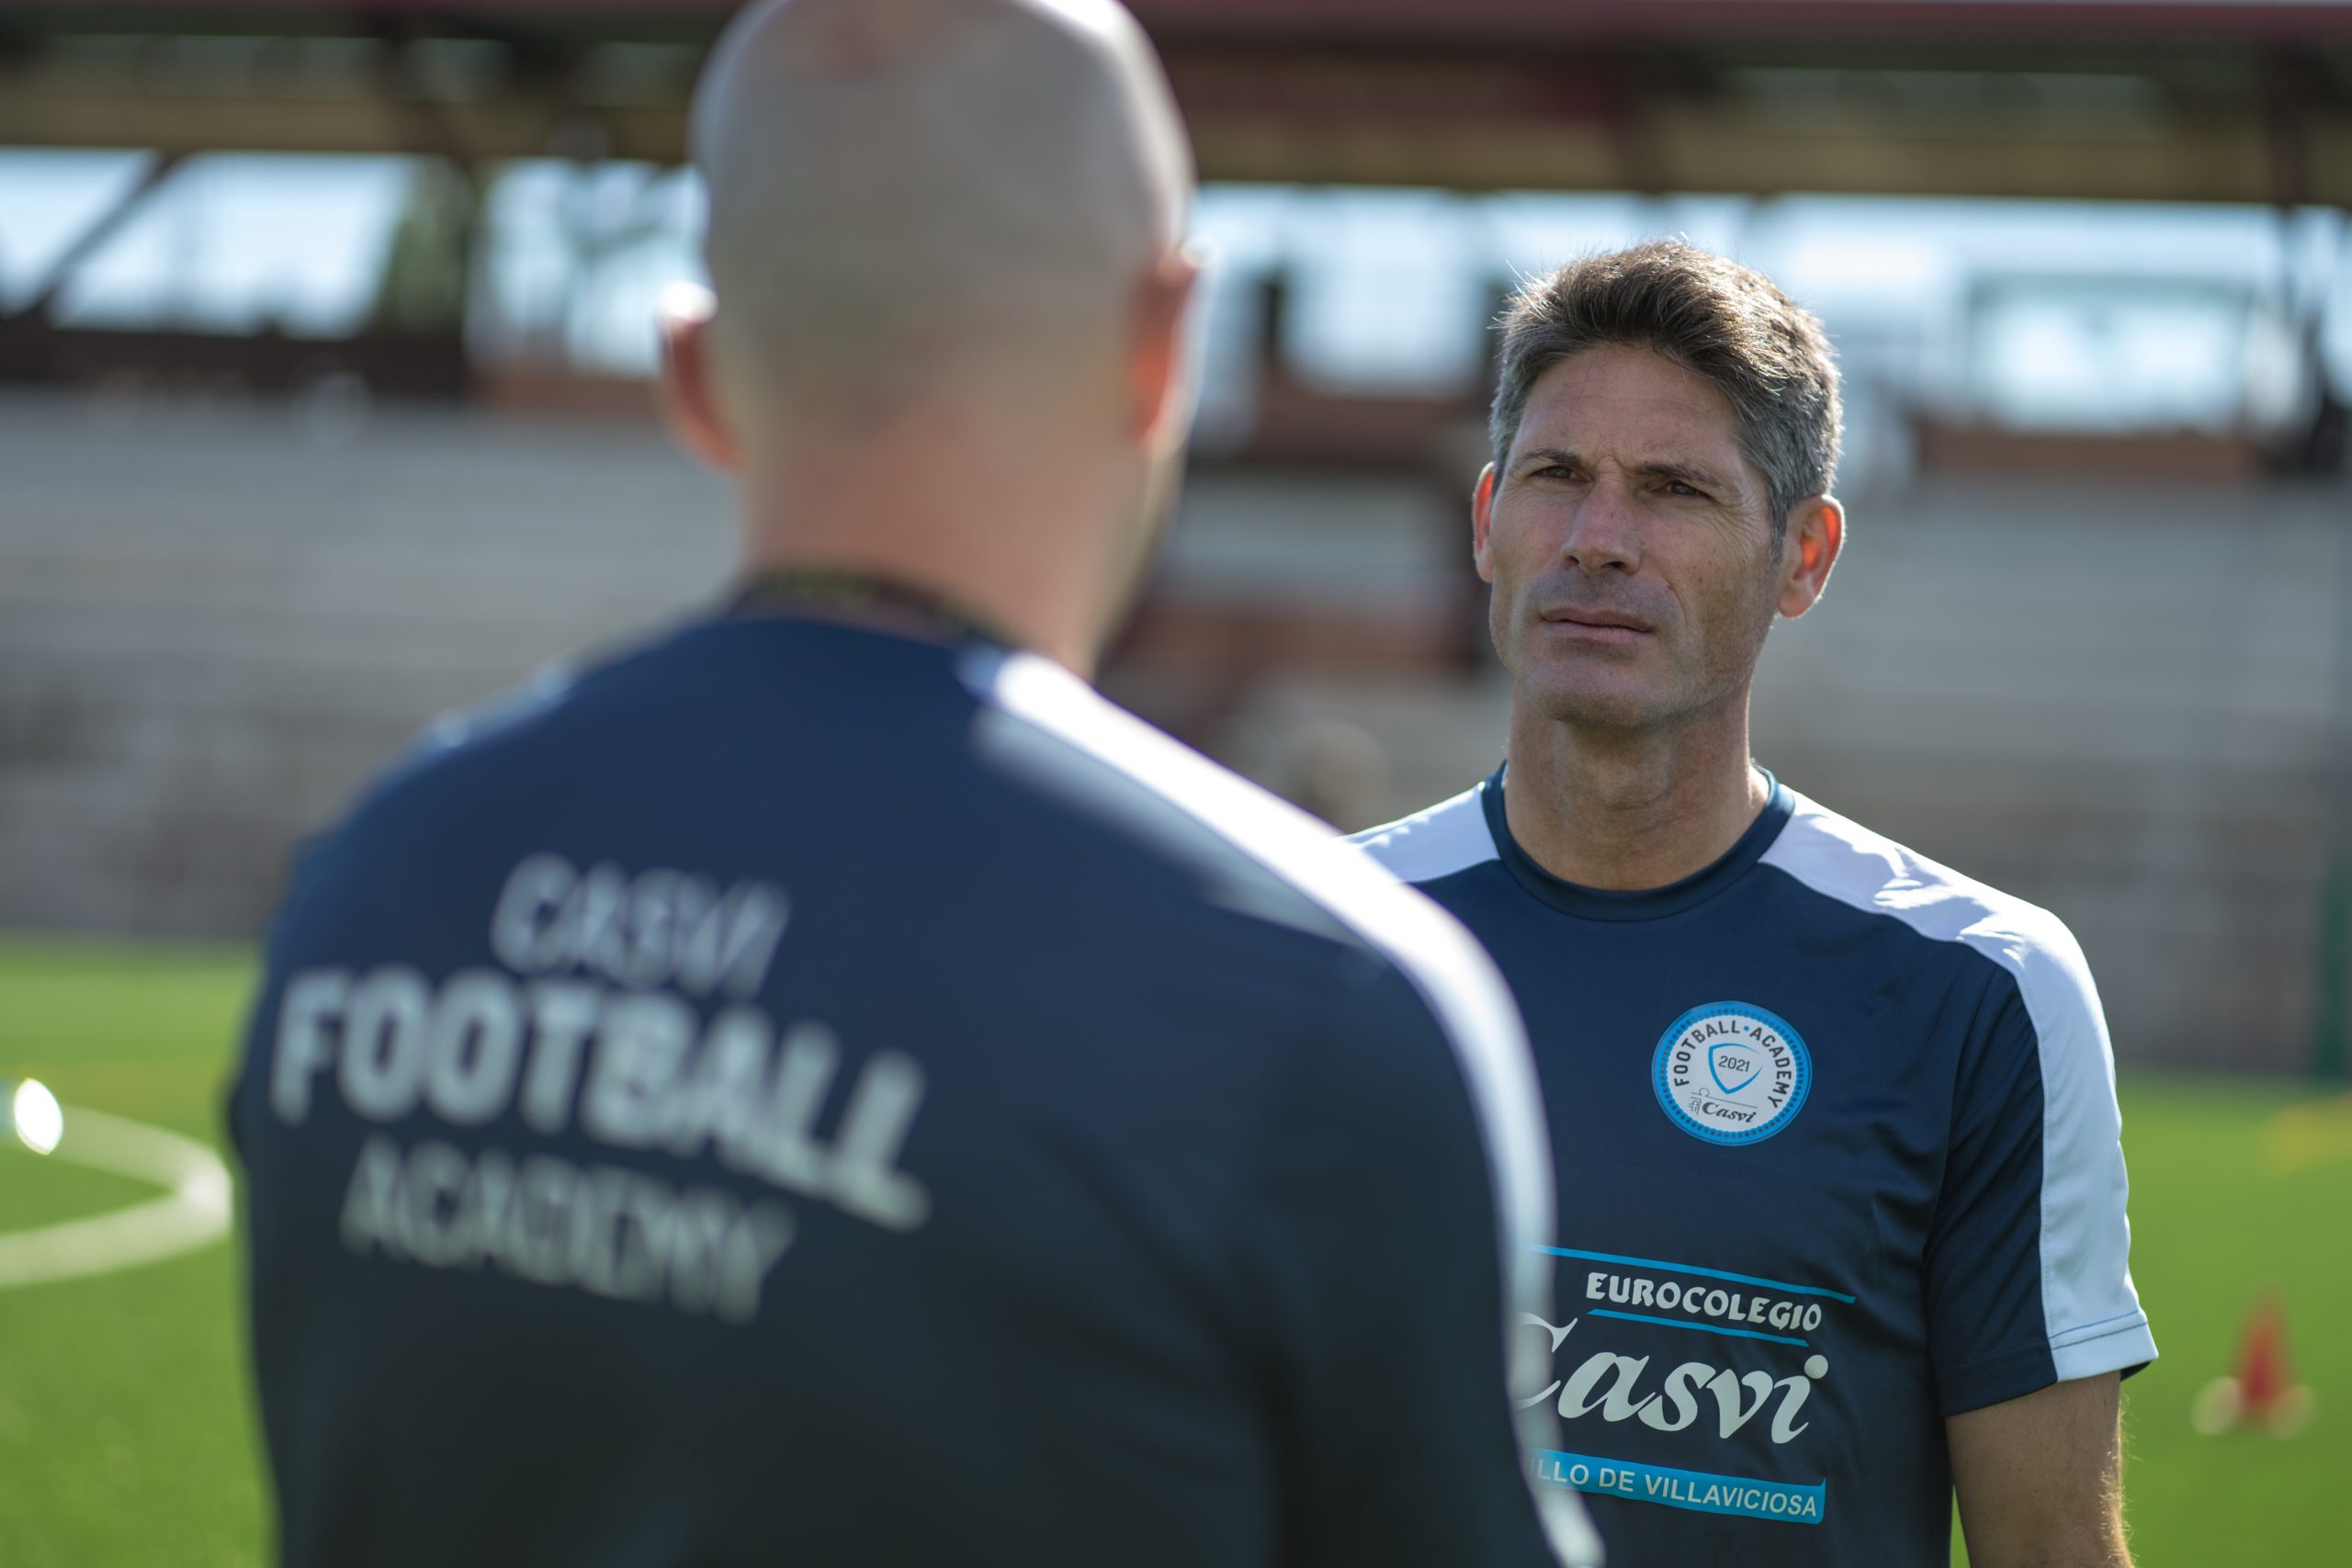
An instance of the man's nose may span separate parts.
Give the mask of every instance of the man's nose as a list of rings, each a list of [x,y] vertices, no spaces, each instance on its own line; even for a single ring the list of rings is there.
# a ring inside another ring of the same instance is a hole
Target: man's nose
[[[1597,479],[1573,511],[1561,549],[1564,563],[1591,574],[1611,570],[1634,571],[1640,564],[1640,531],[1636,507],[1623,482],[1611,477]]]

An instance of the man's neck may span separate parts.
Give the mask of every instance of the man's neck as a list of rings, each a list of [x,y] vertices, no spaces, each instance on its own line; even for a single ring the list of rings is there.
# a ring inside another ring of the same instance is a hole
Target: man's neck
[[[1607,730],[1561,724],[1514,703],[1505,795],[1506,818],[1514,840],[1541,867],[1571,883],[1598,889],[1635,891],[1665,886],[1704,869],[1730,851],[1763,810],[1770,793],[1750,760],[1745,693],[1720,713],[1698,716],[1689,723],[1637,731]]]
[[[1073,483],[1061,488],[975,481],[968,489],[905,466],[887,476],[801,470],[791,482],[746,485],[746,574],[828,572],[875,578],[933,599],[1015,645],[1043,653],[1083,674],[1091,674],[1102,617],[1102,528],[1097,521],[1074,514],[1071,496],[1089,497],[1090,488]]]

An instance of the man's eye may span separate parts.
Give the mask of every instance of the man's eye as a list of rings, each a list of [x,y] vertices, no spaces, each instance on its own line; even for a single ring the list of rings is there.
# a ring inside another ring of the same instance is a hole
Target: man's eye
[[[1699,498],[1704,498],[1704,493],[1685,481],[1668,481],[1666,487],[1669,493],[1678,496]]]

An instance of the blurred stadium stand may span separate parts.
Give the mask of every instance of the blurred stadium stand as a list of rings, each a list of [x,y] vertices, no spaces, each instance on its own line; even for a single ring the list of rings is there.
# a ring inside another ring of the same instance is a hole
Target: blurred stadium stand
[[[483,349],[464,299],[487,172],[510,157],[676,162],[695,66],[732,0],[18,3],[0,15],[0,145],[143,148],[149,172],[0,325],[0,925],[243,935],[269,906],[288,849],[424,721],[716,592],[730,542],[724,491],[663,446],[642,383]],[[2343,404],[2317,363],[2315,316],[2281,321],[2320,394],[2284,424],[2208,430],[2019,430],[1870,392],[1867,344],[1845,344],[1870,441],[1900,449],[1857,497],[1855,547],[1819,617],[1779,631],[1758,698],[1758,750],[1795,786],[2067,917],[2100,973],[2124,1056],[2291,1068],[2344,1048],[2345,854],[2352,842],[2352,494],[2343,485]],[[2352,201],[2352,7],[2307,4],[1883,3],[1875,0],[1130,0],[1165,48],[1209,178],[1490,188],[2118,197],[2342,208]],[[1492,766],[1507,694],[1484,650],[1480,595],[1462,557],[1462,493],[1480,457],[1478,386],[1350,393],[1300,379],[1284,361],[1281,277],[1266,283],[1240,412],[1204,440],[1170,556],[1111,667],[1112,690],[1172,728],[1351,827],[1428,802]],[[345,338],[62,324],[51,308],[79,265],[193,156],[222,150],[424,153],[454,173],[447,207],[415,206],[391,250],[381,308]],[[1996,279],[2013,303],[2040,284]]]
[[[2352,198],[2352,21],[2339,6],[2272,0],[1134,0],[1166,56],[1210,179],[1770,193],[1788,189],[2336,203]],[[683,155],[683,107],[701,51],[736,0],[16,0],[0,24],[0,144],[537,155],[593,143],[599,155],[674,163]]]

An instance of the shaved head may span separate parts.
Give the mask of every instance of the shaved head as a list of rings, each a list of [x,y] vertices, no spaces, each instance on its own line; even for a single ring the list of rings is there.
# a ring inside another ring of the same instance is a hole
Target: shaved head
[[[1182,243],[1193,184],[1188,145],[1165,78],[1143,32],[1115,0],[764,0],[741,13],[713,52],[694,102],[693,147],[709,194],[706,257],[712,290],[677,289],[662,309],[664,408],[682,446],[737,478],[749,570],[769,573],[812,566],[884,579],[962,606],[971,620],[1086,671],[1133,596],[1172,509],[1191,413],[1184,328],[1198,268]]]
[[[1087,367],[1114,371],[1140,284],[1179,242],[1193,180],[1185,141],[1165,80],[1139,28],[1111,0],[771,0],[746,9],[723,37],[701,82],[694,107],[694,152],[710,191],[706,259],[719,305],[713,368],[739,406],[830,409],[853,421],[950,382],[1085,378]]]

